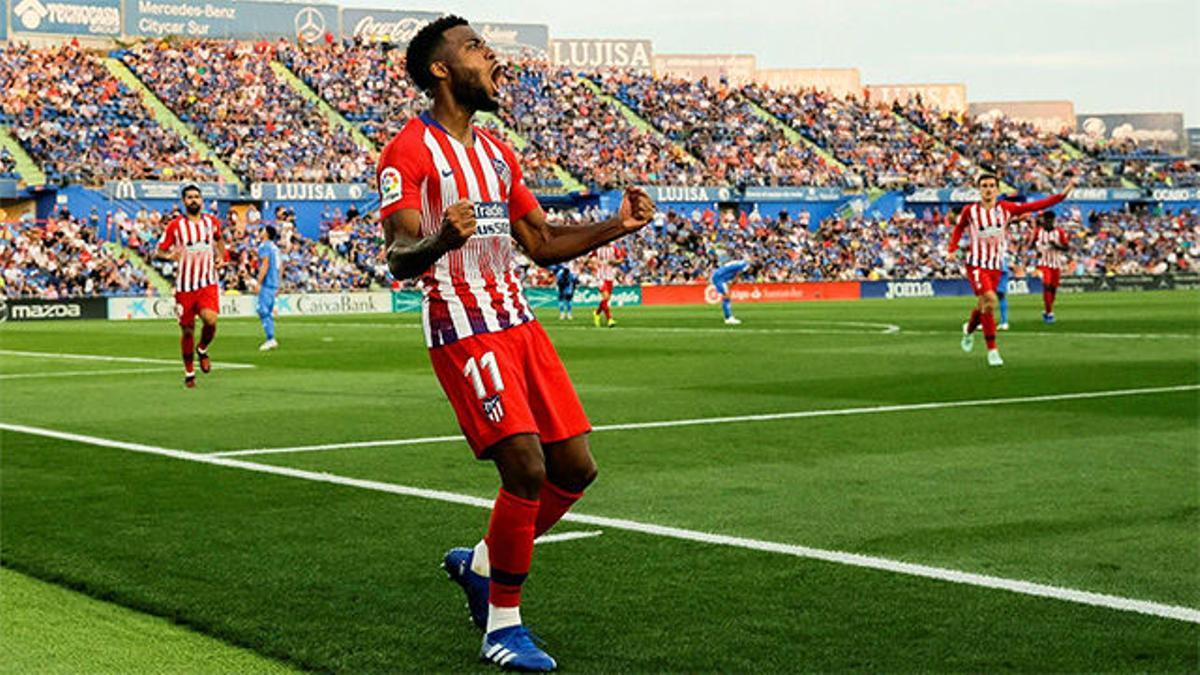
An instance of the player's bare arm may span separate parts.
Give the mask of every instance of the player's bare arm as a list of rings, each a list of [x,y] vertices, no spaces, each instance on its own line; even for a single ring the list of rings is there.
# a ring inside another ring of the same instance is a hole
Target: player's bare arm
[[[215,264],[217,268],[224,268],[227,264],[226,248],[223,239],[217,237],[214,243],[215,257]]]
[[[443,216],[442,226],[438,233],[424,237],[420,236],[420,211],[413,209],[402,209],[390,215],[383,220],[386,256],[389,270],[395,279],[415,278],[423,273],[443,255],[464,245],[475,232],[476,224],[473,205],[468,200],[462,200],[447,208]]]
[[[539,206],[514,224],[513,235],[534,262],[544,266],[564,262],[583,255],[612,241],[642,228],[653,218],[655,206],[653,201],[645,191],[637,187],[626,188],[621,206],[616,216],[610,219],[581,226],[554,226],[547,221],[545,213]]]

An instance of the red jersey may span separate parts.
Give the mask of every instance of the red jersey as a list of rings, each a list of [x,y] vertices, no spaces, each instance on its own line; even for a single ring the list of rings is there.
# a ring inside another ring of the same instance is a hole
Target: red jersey
[[[1061,269],[1065,267],[1067,259],[1066,253],[1054,247],[1055,243],[1065,247],[1068,243],[1067,234],[1063,229],[1056,227],[1052,230],[1048,231],[1038,226],[1030,237],[1031,242],[1036,245],[1039,256],[1039,266],[1054,269]]]
[[[427,346],[432,347],[449,344],[469,336],[503,331],[535,319],[523,295],[514,264],[511,223],[524,217],[539,205],[524,183],[521,170],[513,151],[485,130],[473,125],[474,142],[468,148],[449,134],[428,112],[410,120],[381,153],[377,176],[381,199],[381,219],[401,209],[420,210],[422,238],[440,232],[444,209],[465,198],[474,204],[477,231],[463,246],[442,256],[419,277],[424,297],[422,317]]]
[[[1008,248],[1007,228],[1012,219],[1023,214],[1042,210],[1057,204],[1065,199],[1065,194],[1060,193],[1037,201],[1021,204],[1004,201],[998,202],[990,209],[986,208],[980,203],[971,204],[964,208],[952,233],[949,248],[951,254],[956,251],[964,231],[969,229],[970,239],[970,250],[967,262],[968,266],[986,269],[999,270],[1003,268],[1004,258]]]
[[[217,217],[207,214],[202,214],[194,221],[185,216],[178,216],[169,222],[158,245],[158,250],[167,251],[180,244],[184,250],[180,259],[176,262],[175,281],[175,293],[191,292],[218,283],[215,261],[215,243],[220,236],[220,225]]]
[[[609,244],[596,249],[594,253],[597,263],[597,275],[601,281],[614,281],[616,277],[616,265],[622,258],[621,252],[614,244]]]

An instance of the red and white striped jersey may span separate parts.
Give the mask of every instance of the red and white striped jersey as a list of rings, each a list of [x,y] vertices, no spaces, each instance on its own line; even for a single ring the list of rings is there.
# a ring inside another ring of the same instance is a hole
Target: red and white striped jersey
[[[193,291],[218,283],[215,261],[216,254],[214,246],[220,235],[220,222],[214,215],[202,214],[194,220],[182,215],[171,220],[167,225],[158,246],[158,250],[167,251],[178,245],[182,246],[183,254],[176,263],[175,280],[175,289],[176,293]]]
[[[963,209],[952,233],[949,248],[951,253],[956,251],[964,231],[969,233],[970,249],[966,264],[971,267],[995,270],[1003,269],[1004,258],[1008,249],[1008,225],[1016,216],[1049,208],[1065,199],[1065,194],[1058,194],[1041,200],[1020,204],[1005,201],[996,203],[990,210],[981,203],[970,204]]]
[[[615,281],[617,264],[622,258],[621,252],[615,244],[607,244],[593,251],[596,259],[596,272],[600,281]]]
[[[525,184],[514,152],[484,129],[473,127],[474,141],[471,147],[463,146],[427,112],[409,121],[384,149],[379,162],[377,178],[381,197],[381,219],[401,209],[420,210],[422,238],[440,232],[444,209],[465,198],[475,204],[476,232],[463,247],[445,254],[419,277],[424,296],[422,316],[427,346],[436,348],[469,336],[497,332],[534,320],[534,315],[526,302],[515,270],[511,223],[524,217],[539,205]]]
[[[1055,269],[1062,269],[1066,266],[1067,258],[1066,253],[1055,248],[1054,243],[1064,246],[1068,245],[1068,238],[1066,232],[1062,229],[1057,227],[1049,232],[1043,228],[1037,227],[1031,238],[1037,247],[1039,255],[1039,266]]]

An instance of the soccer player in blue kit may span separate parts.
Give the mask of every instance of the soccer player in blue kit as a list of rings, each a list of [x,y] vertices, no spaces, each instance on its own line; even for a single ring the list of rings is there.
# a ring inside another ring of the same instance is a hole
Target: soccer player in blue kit
[[[577,283],[577,278],[566,264],[553,265],[550,269],[554,271],[558,294],[559,316],[560,320],[572,320],[573,296]]]
[[[259,261],[257,306],[256,310],[263,327],[266,339],[259,347],[260,351],[267,351],[279,347],[275,337],[273,310],[280,283],[280,254],[277,246],[278,232],[274,226],[268,225],[260,229],[258,234],[259,242],[257,253]]]
[[[711,277],[711,282],[721,296],[721,303],[724,316],[726,325],[737,325],[742,322],[732,314],[729,285],[736,276],[749,267],[749,261],[743,260],[733,260],[722,263],[713,273]]]

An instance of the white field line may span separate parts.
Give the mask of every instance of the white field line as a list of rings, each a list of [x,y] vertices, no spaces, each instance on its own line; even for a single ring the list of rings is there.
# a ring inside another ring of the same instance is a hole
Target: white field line
[[[173,372],[181,370],[181,365],[174,367],[139,368],[127,368],[104,370],[74,371],[46,372],[42,373],[26,373],[0,374],[0,380],[31,379],[77,377],[98,376],[117,374],[121,375],[150,373]]]
[[[544,535],[535,539],[535,544],[537,545],[560,542],[588,538],[599,536],[604,533],[601,531],[572,531],[559,534],[552,534]]]
[[[594,426],[593,431],[616,431],[751,422],[918,411],[1000,405],[1146,395],[1200,390],[1200,384],[1042,395],[1020,397],[933,402],[787,412],[627,423]],[[463,441],[461,434],[417,438],[352,442],[272,448],[258,448],[211,453],[215,457],[228,457],[309,452],[330,450],[413,445]]]
[[[77,360],[129,363],[136,363],[170,365],[179,365],[182,369],[182,363],[180,359],[164,359],[69,353],[53,353],[29,351],[5,350],[0,350],[0,356],[6,356],[27,357],[45,359],[54,359]],[[231,369],[248,369],[257,367],[251,364],[224,362],[216,361],[213,366]]]
[[[622,519],[567,513],[563,519],[567,521],[667,538],[785,555],[1016,593],[1200,624],[1200,610],[1196,609],[1031,582],[911,563],[878,557],[705,532]],[[445,491],[426,489],[310,471],[95,437],[35,427],[0,422],[0,429],[48,438],[168,457],[176,459],[243,470],[487,509],[492,509],[493,500]]]

